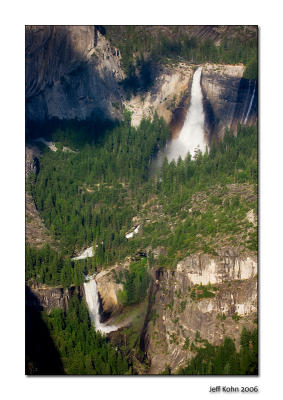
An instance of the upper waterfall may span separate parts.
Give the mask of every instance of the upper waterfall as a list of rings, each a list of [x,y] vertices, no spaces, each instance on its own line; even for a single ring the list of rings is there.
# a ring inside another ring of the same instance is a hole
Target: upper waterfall
[[[205,153],[206,146],[204,126],[205,116],[204,116],[202,91],[200,82],[201,80],[202,67],[198,67],[194,74],[193,78],[191,94],[191,100],[188,112],[182,129],[177,139],[173,139],[167,148],[166,155],[169,162],[175,159],[177,161],[180,156],[183,160],[189,151],[193,157],[196,151],[199,150]]]
[[[99,306],[100,306],[98,293],[97,286],[95,279],[93,278],[84,283],[84,287],[86,300],[88,307],[90,318],[96,330],[101,332],[102,333],[109,333],[118,329],[118,327],[113,325],[111,326],[112,325],[107,326],[106,324],[101,323],[100,319]]]

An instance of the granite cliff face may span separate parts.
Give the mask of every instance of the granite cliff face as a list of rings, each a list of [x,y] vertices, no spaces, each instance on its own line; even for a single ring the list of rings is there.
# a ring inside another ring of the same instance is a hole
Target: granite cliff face
[[[26,118],[32,120],[42,120],[54,117],[61,119],[83,119],[95,117],[114,119],[119,118],[120,114],[118,109],[113,106],[116,102],[120,102],[121,96],[121,90],[118,83],[124,76],[120,66],[120,54],[118,49],[113,48],[94,26],[26,26]]]
[[[192,347],[192,343],[197,346],[199,339],[204,339],[215,345],[221,344],[225,336],[233,338],[238,348],[241,330],[244,326],[253,330],[257,313],[257,259],[253,256],[238,256],[235,251],[230,249],[220,256],[196,255],[187,258],[178,264],[176,271],[157,271],[155,283],[152,287],[149,303],[148,318],[143,340],[144,348],[150,361],[150,368],[149,373],[156,374],[162,372],[168,364],[174,372],[195,354]]]
[[[26,305],[29,307],[39,308],[44,310],[50,313],[53,309],[60,308],[65,311],[67,310],[69,301],[71,296],[75,293],[82,297],[83,295],[83,291],[82,287],[75,287],[73,286],[68,288],[56,287],[50,287],[45,285],[35,284],[30,284],[28,287],[26,297]]]
[[[25,195],[25,236],[26,240],[31,246],[40,247],[47,243],[51,244],[52,239],[50,234],[47,229],[36,207],[33,198],[26,190]],[[26,145],[25,150],[25,174],[27,181],[30,176],[36,177],[38,173],[40,168],[40,164],[39,159],[40,153],[39,149],[35,146],[30,145]]]
[[[152,118],[155,112],[157,113],[159,117],[163,117],[166,122],[170,124],[172,133],[179,132],[182,126],[188,106],[190,97],[190,88],[192,83],[192,79],[194,71],[194,66],[183,63],[180,63],[172,67],[173,66],[161,67],[157,74],[153,85],[148,92],[142,94],[138,94],[129,100],[124,102],[125,107],[132,112],[132,126],[139,126],[142,118]]]
[[[247,125],[255,124],[257,121],[257,115],[258,111],[257,106],[258,90],[257,81],[244,79],[243,75],[245,68],[243,65],[229,65],[207,64],[203,66],[201,83],[204,97],[204,104],[206,119],[206,130],[210,133],[210,137],[215,136],[218,138],[222,138],[225,132],[226,127],[231,128],[235,131],[239,123]]]
[[[250,125],[257,123],[257,115],[258,111],[257,106],[258,92],[257,81],[245,79],[243,76],[245,69],[244,65],[203,64],[202,68],[201,83],[204,99],[205,127],[207,135],[210,139],[214,137],[218,139],[222,138],[225,132],[225,127],[236,130],[238,124]],[[143,117],[152,118],[155,112],[167,122],[170,126],[172,136],[178,136],[184,122],[189,107],[193,74],[197,66],[184,63],[179,63],[172,66],[163,67],[159,70],[153,86],[147,93],[139,94],[124,102],[125,107],[132,112],[132,126],[138,126]]]
[[[132,112],[132,124],[137,127],[143,117],[152,118],[155,112],[169,124],[173,136],[178,134],[182,127],[189,104],[192,78],[196,66],[188,63],[179,63],[161,67],[156,71],[153,84],[146,93],[139,93],[127,100],[121,84],[125,76],[121,66],[121,57],[119,49],[114,48],[95,26],[26,26],[26,120],[43,120],[55,117],[62,119],[93,119],[98,118],[114,120],[121,119],[122,104]],[[257,122],[257,82],[242,78],[245,67],[241,65],[204,64],[202,72],[202,86],[206,118],[206,129],[208,134],[222,138],[226,126],[235,130],[238,123],[251,124]]]
[[[121,308],[118,302],[118,294],[119,290],[123,290],[123,284],[117,283],[114,277],[114,270],[116,275],[127,266],[125,265],[122,266],[115,266],[111,269],[103,270],[97,274],[95,278],[97,285],[97,287],[101,301],[102,305],[103,317],[106,318],[110,315],[112,315]]]

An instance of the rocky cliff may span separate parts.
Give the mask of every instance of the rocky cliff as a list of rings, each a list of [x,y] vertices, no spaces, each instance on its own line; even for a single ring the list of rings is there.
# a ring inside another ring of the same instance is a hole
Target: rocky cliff
[[[26,240],[31,246],[40,247],[47,243],[52,243],[52,239],[50,234],[44,224],[36,207],[33,198],[26,190],[25,195],[25,236]],[[40,167],[39,159],[40,153],[39,149],[35,146],[27,144],[25,150],[25,172],[26,180],[30,179],[34,179],[39,171]]]
[[[245,79],[243,76],[245,69],[245,65],[235,65],[203,64],[201,83],[204,98],[205,124],[206,131],[209,138],[215,137],[219,139],[223,137],[226,127],[235,131],[239,123],[247,125],[255,124],[257,121],[258,105],[257,107],[258,95],[257,81]],[[192,79],[196,66],[191,64],[183,63],[179,63],[172,66],[168,66],[160,68],[155,79],[154,84],[148,92],[134,96],[129,100],[124,102],[125,107],[132,112],[132,126],[138,126],[143,117],[152,118],[155,112],[161,117],[170,125],[172,136],[178,136],[184,122],[189,107]]]
[[[169,124],[173,135],[177,135],[182,127],[189,103],[192,78],[195,67],[193,64],[183,62],[159,67],[155,72],[155,78],[151,87],[145,92],[140,92],[126,100],[121,83],[125,76],[121,66],[121,57],[119,49],[113,47],[95,26],[26,26],[26,120],[42,120],[56,117],[60,119],[79,119],[98,118],[114,120],[121,118],[122,105],[132,112],[132,124],[137,127],[143,117],[151,118],[155,112]],[[202,85],[206,118],[206,129],[209,134],[222,137],[226,126],[235,130],[238,123],[251,124],[257,122],[257,81],[243,79],[244,65],[236,65],[204,64],[202,74]]]
[[[243,75],[245,68],[243,65],[229,65],[207,64],[203,66],[201,83],[204,97],[204,104],[206,120],[206,129],[210,135],[219,138],[223,137],[226,127],[235,130],[238,124],[252,125],[256,123],[258,110],[257,106],[258,90],[257,81],[244,79]]]
[[[26,306],[31,307],[43,309],[49,313],[52,309],[59,308],[63,309],[65,312],[68,307],[68,303],[71,296],[75,293],[82,297],[84,295],[82,287],[75,287],[73,286],[68,288],[56,287],[51,287],[44,285],[36,284],[32,284],[28,286],[26,293]]]
[[[138,94],[129,100],[124,102],[125,107],[132,112],[132,125],[137,127],[140,123],[142,118],[152,118],[155,112],[157,113],[159,117],[163,117],[166,122],[171,125],[171,130],[173,134],[177,132],[178,133],[182,126],[188,106],[190,97],[190,91],[194,70],[194,66],[184,63],[180,63],[173,66],[160,67],[156,75],[153,86],[146,93]]]
[[[99,273],[96,277],[97,285],[102,304],[102,311],[104,319],[111,319],[111,323],[119,323],[122,330],[112,335],[110,340],[117,344],[124,340],[128,328],[133,322],[134,315],[138,315],[143,326],[139,328],[141,348],[146,354],[149,362],[149,367],[141,373],[160,374],[168,364],[174,373],[192,357],[196,354],[195,348],[201,346],[205,340],[214,345],[221,345],[226,336],[233,338],[236,346],[239,349],[241,331],[244,326],[250,330],[255,328],[257,321],[257,256],[253,253],[239,254],[238,249],[230,247],[219,251],[215,256],[201,253],[192,255],[179,262],[175,270],[151,269],[152,280],[149,290],[149,297],[141,312],[140,305],[135,305],[136,309],[125,309],[119,304],[117,295],[119,290],[123,290],[123,285],[115,283],[118,272],[128,268],[128,263],[112,267]],[[122,328],[124,324],[126,328],[125,333]]]
[[[84,119],[96,116],[102,118],[117,119],[120,115],[119,110],[114,106],[116,102],[120,102],[121,96],[121,90],[118,83],[124,76],[120,66],[120,54],[118,49],[113,48],[94,26],[26,26],[26,118],[32,120],[42,120],[54,117],[61,119]]]
[[[238,348],[240,336],[243,325],[250,329],[254,328],[257,312],[257,261],[255,256],[239,256],[235,250],[230,249],[217,256],[212,256],[201,254],[188,257],[179,263],[175,271],[164,271],[160,270],[156,272],[156,279],[151,292],[150,308],[148,312],[149,317],[146,326],[144,339],[144,348],[151,363],[149,373],[156,374],[162,372],[168,364],[174,372],[190,358],[195,354],[194,346],[199,347],[203,340],[208,340],[211,344],[218,345],[222,342],[225,336],[233,338]]]
[[[102,304],[103,318],[107,318],[110,314],[111,315],[115,314],[120,308],[118,301],[118,291],[123,290],[123,286],[121,283],[117,283],[115,277],[120,273],[118,272],[128,267],[128,263],[119,266],[117,265],[113,267],[106,270],[102,270],[101,272],[96,275],[95,279],[97,283],[97,287],[100,297]]]

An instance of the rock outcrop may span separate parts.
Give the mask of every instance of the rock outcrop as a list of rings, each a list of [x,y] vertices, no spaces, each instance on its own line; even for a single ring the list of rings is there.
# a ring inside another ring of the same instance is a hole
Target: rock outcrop
[[[40,308],[50,313],[53,309],[60,308],[66,311],[68,307],[69,300],[74,293],[76,293],[80,296],[83,296],[83,289],[80,287],[75,287],[73,286],[68,288],[56,287],[51,287],[44,285],[36,284],[32,284],[34,285],[29,285],[27,293],[31,293],[33,295],[26,295],[26,305],[30,307]]]
[[[238,124],[252,125],[256,123],[258,110],[257,106],[258,90],[257,81],[243,78],[243,74],[245,69],[244,65],[232,65],[204,64],[202,71],[202,77],[201,82],[204,98],[204,106],[206,118],[206,129],[210,135],[210,137],[214,136],[218,138],[222,138],[225,132],[225,127],[236,130]]]
[[[52,240],[51,236],[43,222],[33,200],[32,196],[26,191],[25,196],[25,236],[26,240],[31,246],[40,247],[47,243],[51,244]],[[40,167],[39,159],[40,153],[38,148],[27,143],[25,150],[25,168],[26,180],[32,175],[34,180],[39,171]]]
[[[136,95],[129,100],[124,102],[125,107],[132,112],[132,125],[138,127],[143,117],[151,119],[156,111],[159,117],[163,117],[167,123],[172,125],[171,128],[173,134],[179,131],[183,123],[188,106],[190,97],[189,97],[192,78],[194,71],[194,66],[184,63],[180,63],[172,67],[163,67],[158,71],[153,85],[148,92]]]
[[[191,346],[192,342],[197,346],[197,338],[208,340],[211,344],[218,345],[222,343],[225,336],[233,338],[238,348],[241,331],[244,325],[249,329],[254,329],[257,310],[257,258],[251,255],[245,256],[240,256],[233,250],[224,252],[221,256],[196,255],[188,257],[179,263],[175,271],[157,271],[155,283],[153,284],[147,322],[143,340],[144,346],[151,364],[149,373],[157,374],[163,371],[168,364],[174,372],[196,353]]]
[[[120,55],[119,50],[111,47],[103,35],[102,36],[94,26],[26,26],[26,119],[31,120],[42,120],[56,117],[60,119],[84,119],[96,116],[103,119],[115,119],[120,117],[120,111],[115,106],[116,102],[120,103],[121,95],[121,89],[118,83],[124,76],[120,64]]]
[[[173,136],[178,134],[182,127],[188,107],[193,73],[196,66],[183,62],[161,67],[155,71],[155,78],[153,84],[147,92],[141,92],[126,101],[121,82],[125,76],[120,64],[121,57],[119,49],[113,48],[95,26],[26,26],[26,120],[43,120],[55,117],[62,119],[93,119],[97,118],[114,120],[121,119],[122,105],[132,112],[132,124],[137,127],[143,117],[152,118],[155,112],[169,124]],[[202,72],[202,85],[206,118],[206,129],[208,134],[222,138],[226,126],[235,130],[238,123],[251,124],[257,122],[257,81],[243,79],[244,65],[232,65],[204,64]]]
[[[95,279],[97,283],[97,287],[102,304],[103,317],[107,317],[112,314],[119,310],[118,298],[118,294],[119,290],[123,290],[123,285],[120,283],[116,283],[115,277],[123,267],[119,266],[116,266],[110,269],[103,270],[96,275]],[[115,275],[113,274],[115,270]]]
[[[237,65],[203,64],[201,83],[204,97],[205,125],[206,132],[209,138],[215,137],[220,140],[223,137],[226,127],[236,130],[238,124],[252,125],[256,123],[258,110],[257,103],[258,94],[257,81],[252,80],[248,80],[243,77],[245,66],[241,64]],[[170,125],[172,136],[177,136],[182,128],[189,107],[192,79],[196,66],[191,64],[183,63],[179,63],[171,67],[162,67],[158,72],[152,88],[147,93],[139,94],[124,102],[125,107],[132,112],[132,125],[137,127],[140,123],[142,118],[152,118],[155,112],[161,117]]]

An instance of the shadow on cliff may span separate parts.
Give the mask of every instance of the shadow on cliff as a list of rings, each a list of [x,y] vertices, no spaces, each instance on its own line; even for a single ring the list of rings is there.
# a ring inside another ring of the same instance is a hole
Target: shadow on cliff
[[[112,120],[121,119],[121,100],[122,90],[115,75],[110,67],[101,69],[98,62],[106,62],[109,58],[109,54],[102,54],[100,60],[96,54],[89,56],[89,52],[96,48],[98,41],[98,33],[103,33],[102,27],[90,26],[56,26],[26,26],[25,53],[25,67],[26,77],[25,81],[26,113],[26,120],[43,121],[56,117],[62,120],[72,120],[77,119],[81,120],[90,119]],[[119,107],[114,107],[113,104],[119,104]]]
[[[42,309],[37,299],[27,285],[26,288],[25,330],[25,375],[63,375],[64,371],[60,356],[51,338],[47,327],[41,317],[40,313]]]
[[[65,145],[69,145],[72,148],[79,148],[87,144],[99,143],[104,140],[108,133],[117,126],[119,125],[119,121],[114,121],[97,118],[93,120],[89,119],[81,121],[76,119],[74,120],[61,120],[57,118],[53,118],[45,121],[27,121],[26,126],[26,141],[31,142],[40,137],[43,137],[47,140],[57,141],[61,142]]]

